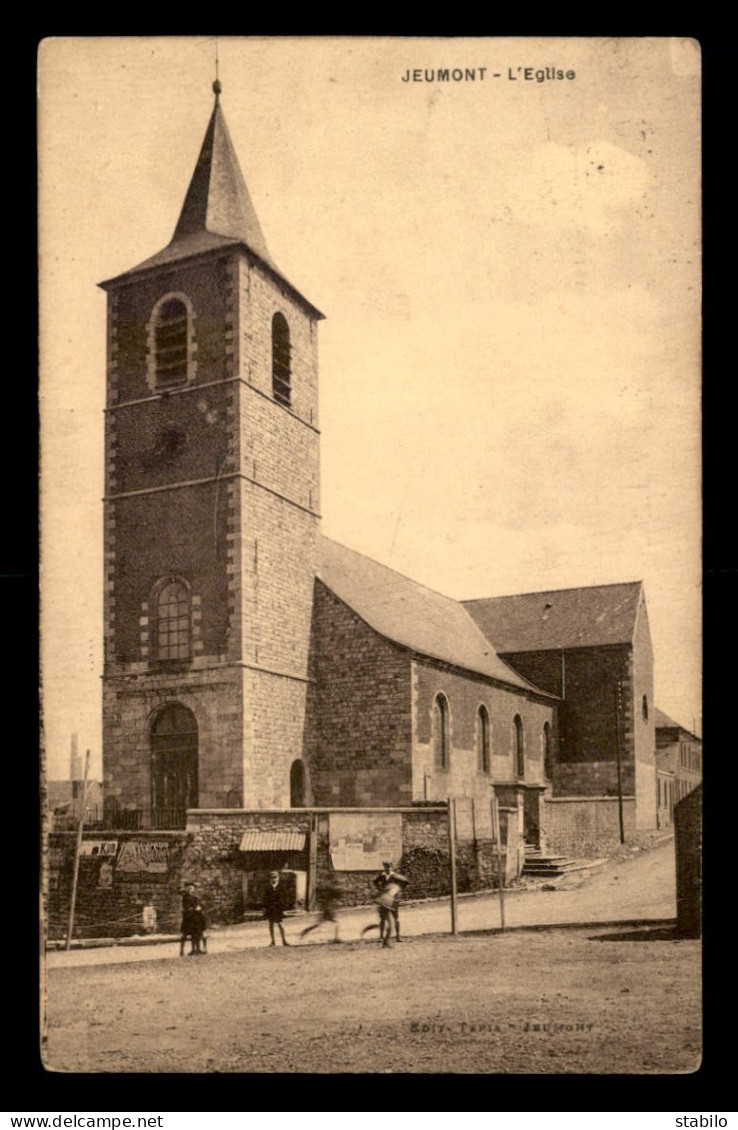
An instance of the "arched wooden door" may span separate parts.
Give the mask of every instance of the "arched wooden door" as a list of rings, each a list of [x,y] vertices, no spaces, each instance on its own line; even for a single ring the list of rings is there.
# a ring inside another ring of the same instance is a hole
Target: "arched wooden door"
[[[194,715],[189,709],[178,703],[173,703],[164,707],[155,717],[151,725],[150,738],[152,762],[152,822],[156,828],[173,828],[186,826],[186,808],[196,808],[198,804],[198,729]]]

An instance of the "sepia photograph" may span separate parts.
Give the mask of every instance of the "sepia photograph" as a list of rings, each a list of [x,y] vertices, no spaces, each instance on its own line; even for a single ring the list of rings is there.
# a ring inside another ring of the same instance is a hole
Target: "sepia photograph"
[[[689,37],[49,37],[38,46],[41,768],[40,1056],[48,1073],[690,1075],[702,1065],[701,45]]]

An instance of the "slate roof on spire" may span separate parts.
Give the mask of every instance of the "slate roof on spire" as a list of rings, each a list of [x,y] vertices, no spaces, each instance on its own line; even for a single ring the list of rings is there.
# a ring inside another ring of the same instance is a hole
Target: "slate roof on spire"
[[[231,245],[244,245],[297,297],[319,318],[324,317],[286,278],[272,260],[233,146],[216,90],[216,99],[196,166],[190,182],[172,240],[163,250],[101,286],[121,281],[132,275]]]
[[[233,146],[219,101],[217,97],[199,156],[173,237],[172,244],[204,231],[233,238],[245,243],[276,271],[276,266],[272,261]]]

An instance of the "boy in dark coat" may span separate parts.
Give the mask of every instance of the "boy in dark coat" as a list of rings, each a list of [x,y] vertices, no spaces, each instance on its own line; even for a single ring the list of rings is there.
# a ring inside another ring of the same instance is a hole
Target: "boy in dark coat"
[[[270,945],[275,947],[274,925],[278,926],[282,939],[282,943],[286,946],[291,944],[287,942],[282,924],[284,912],[288,896],[285,887],[281,882],[279,872],[274,871],[270,873],[269,882],[264,898],[264,917],[268,920],[271,940]]]
[[[200,901],[197,896],[194,884],[188,883],[181,893],[182,897],[182,915],[180,945],[180,956],[184,956],[185,939],[189,938],[191,944],[190,955],[194,954],[207,953],[206,920]]]

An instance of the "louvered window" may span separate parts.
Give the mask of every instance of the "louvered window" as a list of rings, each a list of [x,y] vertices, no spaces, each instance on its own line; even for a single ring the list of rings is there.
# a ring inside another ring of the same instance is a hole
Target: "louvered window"
[[[185,303],[175,297],[166,301],[158,311],[155,328],[155,353],[156,357],[155,370],[157,387],[166,387],[183,383],[187,380],[188,348],[188,312]]]
[[[281,313],[275,313],[272,322],[272,375],[273,397],[275,401],[287,407],[291,405],[291,356],[290,335],[288,323]]]

